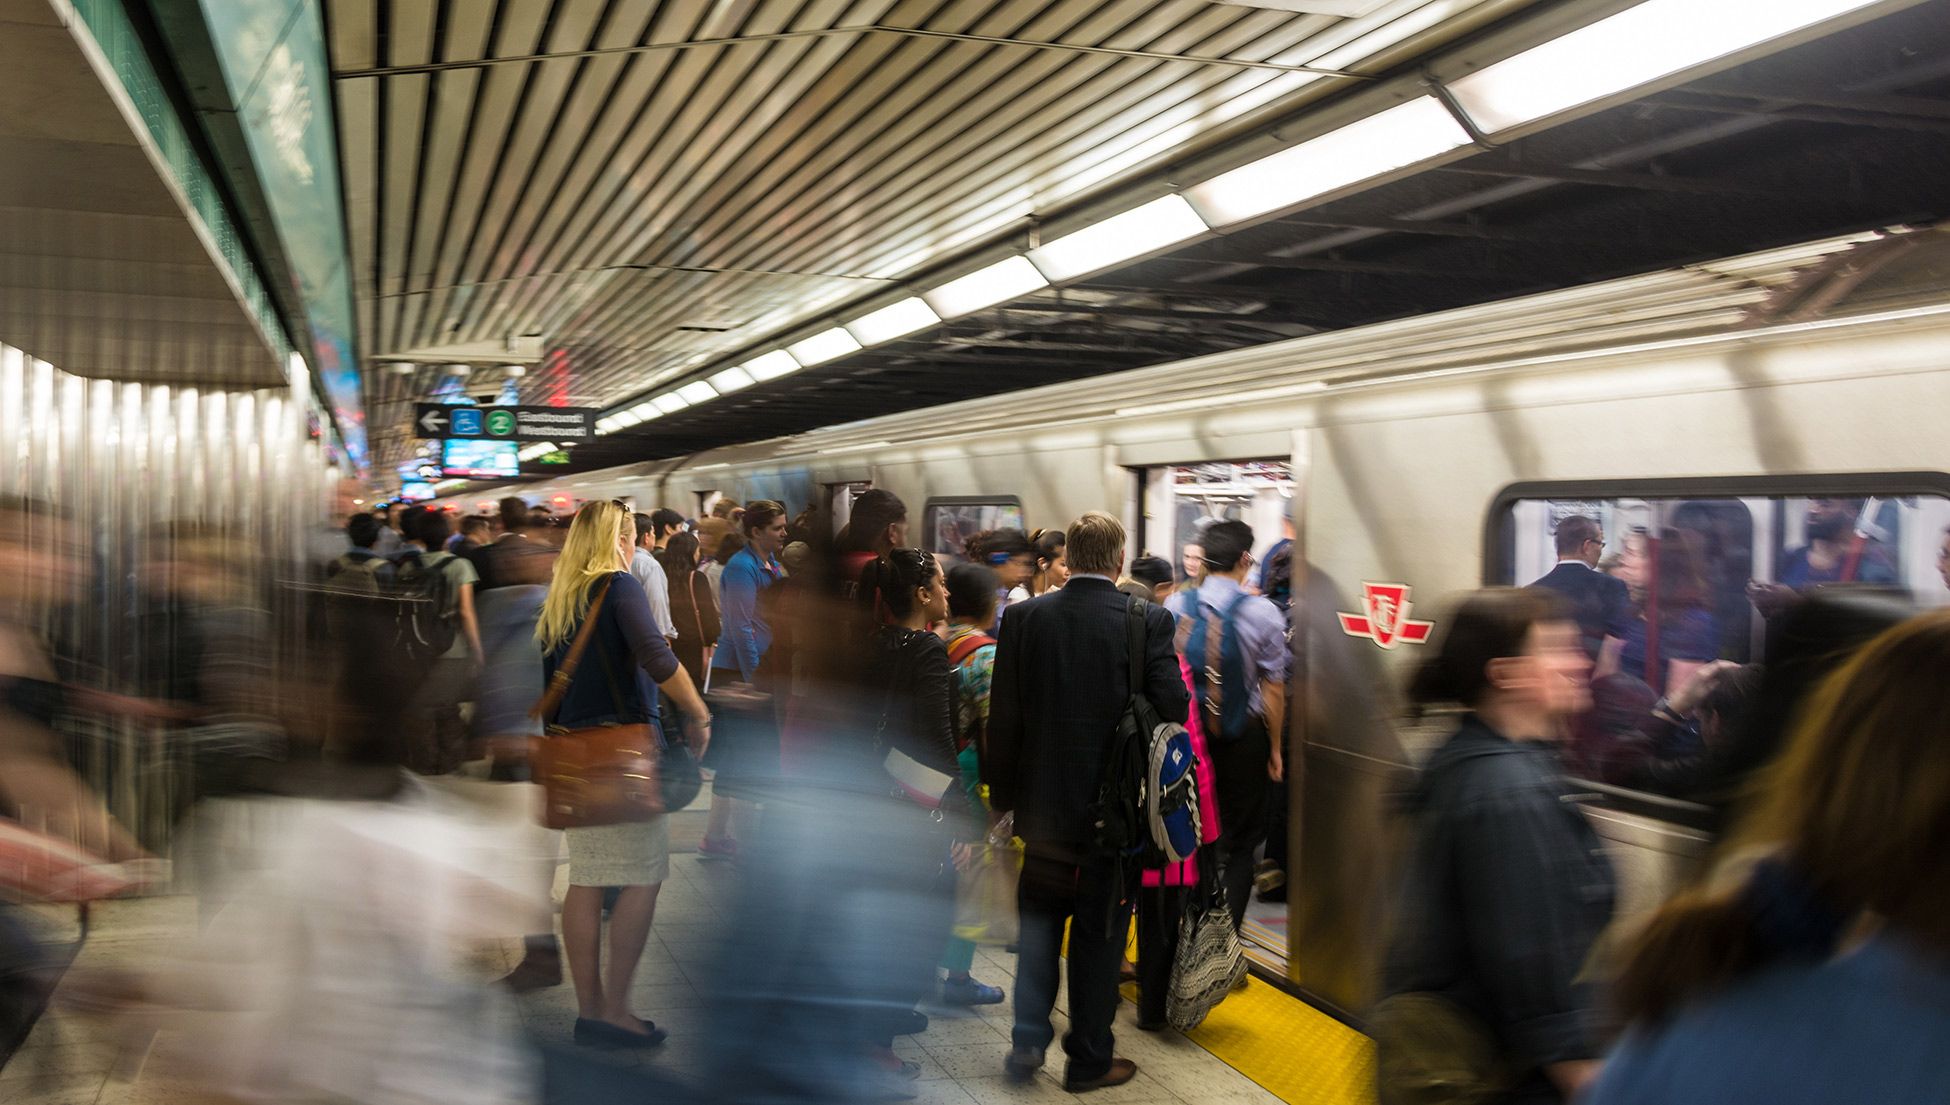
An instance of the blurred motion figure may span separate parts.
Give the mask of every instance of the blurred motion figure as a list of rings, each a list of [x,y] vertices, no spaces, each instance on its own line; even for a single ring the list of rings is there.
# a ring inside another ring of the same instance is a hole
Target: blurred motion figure
[[[1950,614],[1939,612],[1916,618],[1878,636],[1822,685],[1800,720],[1764,795],[1738,834],[1748,869],[1714,886],[1683,894],[1661,909],[1639,935],[1617,987],[1620,1005],[1636,1026],[1614,1054],[1590,1099],[1593,1105],[1716,1103],[1884,1102],[1942,1100],[1950,1076],[1950,854],[1944,846],[1950,815]]]

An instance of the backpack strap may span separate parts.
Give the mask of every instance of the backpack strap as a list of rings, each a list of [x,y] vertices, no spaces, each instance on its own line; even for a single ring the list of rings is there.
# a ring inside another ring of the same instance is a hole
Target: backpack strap
[[[961,638],[949,651],[950,666],[957,667],[981,648],[996,645],[996,640],[986,634],[976,633]]]
[[[568,688],[592,638],[597,619],[609,588],[611,577],[605,577],[599,585],[568,654],[553,674],[542,696],[529,711],[528,718],[545,719],[553,716]]]
[[[1144,685],[1145,622],[1150,603],[1142,598],[1130,597],[1127,606],[1127,618],[1129,694],[1134,697],[1143,694]]]
[[[1203,639],[1203,678],[1205,687],[1204,708],[1210,717],[1217,719],[1223,717],[1225,682],[1223,675],[1223,648],[1226,620],[1224,616],[1212,617],[1219,614],[1216,608],[1201,601],[1199,605],[1204,626]]]

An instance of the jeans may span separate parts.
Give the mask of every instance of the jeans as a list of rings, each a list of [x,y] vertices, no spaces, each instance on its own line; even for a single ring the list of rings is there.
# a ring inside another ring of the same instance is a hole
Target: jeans
[[[1071,920],[1067,962],[1071,1029],[1062,1042],[1069,1060],[1068,1079],[1092,1079],[1109,1071],[1113,1057],[1113,1020],[1119,1003],[1118,976],[1130,912],[1125,899],[1125,868],[1117,857],[1081,856],[1064,847],[1029,843],[1019,887],[1020,947],[1014,1002],[1013,1043],[1018,1047],[1046,1049],[1055,1037],[1051,1016],[1058,986],[1058,960],[1066,920]]]

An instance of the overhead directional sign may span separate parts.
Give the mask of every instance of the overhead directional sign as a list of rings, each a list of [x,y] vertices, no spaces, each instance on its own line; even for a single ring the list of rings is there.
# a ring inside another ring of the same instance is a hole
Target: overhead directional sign
[[[476,439],[533,442],[573,443],[594,440],[596,410],[592,408],[535,406],[466,406],[420,402],[415,409],[416,437],[431,439]]]

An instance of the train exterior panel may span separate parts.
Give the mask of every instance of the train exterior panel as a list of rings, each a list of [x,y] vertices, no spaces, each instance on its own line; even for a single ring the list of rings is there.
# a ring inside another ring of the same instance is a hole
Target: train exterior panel
[[[708,492],[743,497],[795,487],[805,499],[867,484],[896,491],[909,505],[918,539],[923,506],[940,498],[1015,498],[1032,524],[1054,524],[1091,509],[1118,510],[1147,549],[1164,555],[1154,482],[1174,466],[1263,459],[1289,465],[1296,540],[1320,585],[1301,640],[1309,708],[1295,712],[1298,782],[1292,788],[1289,977],[1317,999],[1357,1016],[1370,1002],[1400,833],[1392,799],[1440,725],[1405,721],[1396,688],[1426,645],[1349,635],[1339,614],[1361,615],[1366,584],[1407,584],[1411,619],[1441,621],[1444,598],[1497,579],[1486,576],[1499,522],[1490,516],[1505,488],[1543,483],[1570,500],[1684,480],[1690,489],[1771,477],[1784,493],[1840,475],[1872,488],[1881,474],[1950,472],[1950,302],[1927,302],[1865,315],[1770,322],[1759,309],[1771,277],[1751,271],[1700,281],[1696,269],[1372,328],[1360,334],[1323,335],[1090,382],[961,404],[593,476],[555,489],[580,498],[632,494],[640,504],[695,504]],[[1638,808],[1595,800],[1589,812],[1613,851],[1627,913],[1653,905],[1693,868],[1709,836],[1661,816],[1657,801]],[[1935,572],[1911,570],[1905,578],[1928,602],[1950,600]],[[1929,548],[1945,519],[1940,504],[1928,514],[1936,531],[1907,537],[1908,547]],[[1914,480],[1891,477],[1890,493],[1915,493]]]

